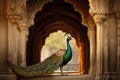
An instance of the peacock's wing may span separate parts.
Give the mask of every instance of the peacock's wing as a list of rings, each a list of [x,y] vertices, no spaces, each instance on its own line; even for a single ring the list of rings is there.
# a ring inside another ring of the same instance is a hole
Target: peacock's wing
[[[37,76],[46,75],[50,74],[54,72],[54,70],[58,69],[58,68],[61,64],[63,60],[63,54],[65,54],[66,50],[60,50],[53,55],[49,57],[42,62],[31,66],[25,67],[18,66],[10,63],[9,64],[13,69],[17,75],[21,76],[22,77],[33,77]]]
[[[55,53],[55,55],[60,56],[64,56],[64,54],[65,54],[67,50],[65,49],[61,49]]]

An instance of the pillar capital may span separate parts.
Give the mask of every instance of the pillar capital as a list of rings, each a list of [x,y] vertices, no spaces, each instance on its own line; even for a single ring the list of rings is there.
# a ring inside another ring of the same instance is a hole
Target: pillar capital
[[[116,16],[116,18],[120,20],[120,12],[117,12],[115,16]]]
[[[106,14],[95,14],[93,17],[94,20],[96,24],[99,24],[104,22],[105,20],[106,22],[106,16],[107,18]]]
[[[29,30],[27,25],[23,23],[24,24],[20,24],[18,27],[18,29],[20,33],[24,33],[24,34],[26,37],[26,42],[28,40]]]
[[[18,29],[20,31],[21,31],[25,30],[26,32],[27,28],[27,25],[23,23],[21,24],[19,24]]]
[[[24,19],[19,15],[8,15],[5,17],[9,20],[8,21],[14,24],[15,23],[19,23],[21,19],[22,20]]]

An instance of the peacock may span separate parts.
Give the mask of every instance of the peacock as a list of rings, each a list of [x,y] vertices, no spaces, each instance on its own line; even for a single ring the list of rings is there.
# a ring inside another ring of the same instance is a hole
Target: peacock
[[[49,75],[53,73],[54,71],[60,67],[61,75],[63,75],[63,66],[64,66],[71,60],[72,56],[72,51],[71,46],[69,42],[71,39],[72,41],[72,37],[67,34],[66,42],[67,46],[67,49],[61,49],[54,53],[54,54],[47,58],[43,61],[41,63],[35,64],[31,66],[27,66],[25,67],[13,64],[12,63],[8,61],[8,64],[17,75],[21,77],[34,77],[38,76]]]

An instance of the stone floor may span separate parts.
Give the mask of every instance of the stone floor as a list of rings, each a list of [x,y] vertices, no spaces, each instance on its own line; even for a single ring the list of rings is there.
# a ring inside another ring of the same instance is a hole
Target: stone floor
[[[30,78],[23,78],[19,80],[90,80],[90,77],[87,75],[79,75],[81,76],[75,75],[66,75],[62,76],[58,75],[53,75],[55,76],[46,76],[42,77]]]
[[[91,80],[89,75],[62,75],[64,76],[58,75],[44,76],[31,78],[20,78],[16,77],[16,75],[15,74],[11,74],[7,73],[8,74],[4,73],[6,74],[0,74],[0,80]]]
[[[13,73],[4,72],[0,72],[0,80],[17,80],[17,76]]]

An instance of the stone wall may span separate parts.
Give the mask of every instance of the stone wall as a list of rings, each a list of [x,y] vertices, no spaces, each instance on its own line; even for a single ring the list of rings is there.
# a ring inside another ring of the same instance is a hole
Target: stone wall
[[[5,0],[1,0],[0,3],[0,71],[4,71],[3,72],[7,70],[7,63],[6,65],[7,60],[8,46],[8,30],[7,21],[5,13],[6,11],[5,12],[6,8],[6,1]]]

